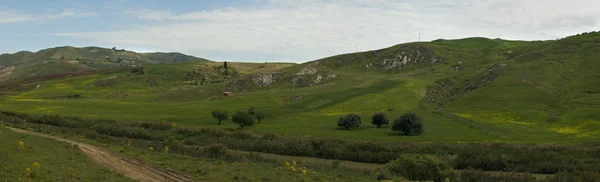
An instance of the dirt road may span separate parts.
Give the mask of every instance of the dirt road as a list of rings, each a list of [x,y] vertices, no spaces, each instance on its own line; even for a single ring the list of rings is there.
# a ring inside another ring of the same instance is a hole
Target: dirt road
[[[36,132],[13,128],[9,128],[16,132],[48,138],[77,145],[87,157],[116,173],[120,173],[132,179],[144,182],[161,182],[165,181],[172,182],[185,182],[194,181],[194,179],[170,170],[153,166],[137,159],[109,152],[97,147],[87,144],[54,136]]]

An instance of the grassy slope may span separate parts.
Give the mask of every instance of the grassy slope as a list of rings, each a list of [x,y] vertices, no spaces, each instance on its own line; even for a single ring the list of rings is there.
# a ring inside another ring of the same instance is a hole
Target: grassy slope
[[[25,180],[40,181],[132,181],[126,178],[121,175],[113,174],[109,171],[87,160],[86,156],[82,154],[78,148],[67,144],[48,139],[16,133],[6,128],[0,128],[0,135],[2,138],[0,141],[0,180],[17,181]],[[25,150],[19,149],[18,141],[23,141],[25,144]],[[32,166],[34,162],[40,163],[40,168],[35,170]],[[26,175],[26,168],[32,169],[32,176]]]
[[[336,56],[320,60],[319,69],[335,72],[340,76],[329,83],[303,88],[290,89],[282,87],[237,94],[224,100],[211,100],[210,98],[219,95],[225,83],[208,84],[200,86],[183,85],[178,82],[188,72],[201,65],[193,63],[148,66],[144,76],[129,76],[126,71],[70,78],[45,82],[39,89],[5,97],[0,104],[1,109],[32,113],[67,114],[88,117],[102,117],[135,121],[139,120],[152,121],[165,120],[185,125],[196,125],[235,130],[235,125],[228,123],[219,126],[209,115],[213,109],[226,109],[231,113],[253,106],[267,114],[266,121],[251,129],[258,132],[275,132],[300,136],[306,135],[358,139],[436,141],[500,141],[546,143],[565,143],[596,140],[600,133],[600,112],[596,109],[600,103],[599,90],[597,69],[600,65],[598,61],[598,34],[588,34],[555,41],[531,42],[496,40],[481,38],[436,41],[428,43],[412,43],[369,52]],[[424,100],[429,85],[436,85],[436,80],[454,77],[458,80],[453,87],[459,90],[497,64],[508,64],[507,69],[493,80],[487,80],[483,86],[470,92],[460,92],[441,107]],[[444,63],[409,67],[401,72],[394,72],[363,68],[365,64],[373,63],[387,56],[393,56],[396,52],[412,48],[419,49],[426,48],[445,58]],[[417,112],[425,121],[426,132],[423,136],[409,137],[396,136],[388,129],[377,129],[369,123],[370,117],[374,112],[385,111],[389,108],[394,108],[388,115],[394,117],[407,112]],[[293,66],[269,64],[230,63],[231,67],[243,73],[256,73],[280,69],[288,75],[296,73],[311,63]],[[348,113],[358,113],[363,119],[363,125],[357,131],[343,131],[335,127],[337,117]],[[110,87],[96,87],[92,85],[95,81],[119,76],[120,82]],[[81,99],[44,99],[78,92],[85,96]],[[305,99],[292,103],[281,103],[287,98],[303,94]],[[159,85],[150,86],[143,82],[151,77],[159,77]],[[131,97],[125,98],[114,97],[114,92],[128,91]],[[460,61],[466,66],[463,71],[453,71],[452,67]],[[428,68],[434,68],[434,72],[422,75]],[[221,63],[207,63],[215,66]]]

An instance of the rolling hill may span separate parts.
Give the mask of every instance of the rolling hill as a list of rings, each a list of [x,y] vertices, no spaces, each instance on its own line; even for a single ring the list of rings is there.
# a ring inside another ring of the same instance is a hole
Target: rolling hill
[[[316,136],[352,139],[398,141],[501,141],[525,143],[564,143],[596,141],[600,134],[600,77],[600,33],[591,32],[551,41],[516,41],[482,38],[472,38],[408,43],[377,50],[334,56],[300,64],[266,63],[229,63],[229,69],[224,69],[223,64],[169,54],[149,55],[103,49],[106,53],[91,54],[94,48],[77,49],[71,54],[63,54],[70,59],[78,58],[100,64],[118,65],[112,62],[102,63],[105,54],[121,55],[122,59],[143,62],[143,74],[134,73],[131,67],[109,67],[77,76],[32,80],[25,82],[14,81],[20,86],[4,87],[0,109],[35,114],[53,114],[95,118],[106,118],[133,121],[169,121],[184,125],[219,128],[228,130],[237,128],[234,124],[217,125],[210,115],[213,109],[226,109],[229,113],[253,106],[267,115],[267,120],[251,129],[259,133],[274,132],[297,136]],[[423,118],[426,129],[424,136],[400,137],[388,129],[378,129],[367,122],[374,112],[387,112],[391,118],[409,112],[415,112]],[[360,115],[364,120],[360,129],[349,131],[336,129],[337,118],[350,112]],[[5,66],[14,65],[16,56],[24,64],[41,60],[32,53],[21,52],[13,55],[3,55],[0,60]],[[40,51],[41,57],[56,58],[56,51]],[[233,96],[223,97],[222,91],[233,91]],[[173,62],[171,58],[186,60],[168,64],[155,64]]]
[[[4,54],[0,55],[0,83],[16,78],[15,82],[22,81],[28,78],[71,73],[77,75],[78,72],[86,72],[104,70],[108,68],[123,67],[133,67],[154,64],[174,63],[183,62],[210,62],[207,59],[195,57],[179,53],[163,53],[159,52],[153,53],[138,53],[121,49],[114,48],[110,49],[97,47],[87,47],[79,48],[66,46],[46,49],[33,53],[34,52],[23,51],[12,54]]]

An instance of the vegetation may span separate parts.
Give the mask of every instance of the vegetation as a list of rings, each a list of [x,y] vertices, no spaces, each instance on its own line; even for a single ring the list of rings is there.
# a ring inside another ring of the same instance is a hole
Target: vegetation
[[[344,129],[348,130],[351,128],[357,128],[359,127],[361,123],[361,117],[355,114],[348,114],[350,115],[343,116],[339,118],[338,122],[338,126],[341,127],[346,128]]]
[[[81,152],[77,146],[48,139],[16,133],[6,128],[0,128],[0,137],[3,137],[0,141],[0,179],[8,181],[133,181],[118,174],[114,174],[90,161]]]
[[[212,117],[218,120],[218,124],[221,125],[222,121],[227,121],[229,118],[228,112],[224,110],[214,110],[211,115],[212,115]]]
[[[389,124],[389,121],[385,113],[377,113],[372,116],[372,123],[373,125],[377,125],[378,128],[381,128],[381,125],[385,125]]]
[[[387,164],[386,163],[386,168],[393,173],[400,175],[407,178],[411,180],[420,181],[427,181],[431,180],[436,181],[445,181],[446,178],[450,179],[455,176],[454,172],[450,165],[435,156],[431,155],[407,154],[401,154],[398,159],[391,161]]]
[[[255,113],[254,115],[260,125],[261,121],[261,119],[262,121],[265,117],[264,113],[260,112]]]
[[[242,131],[244,128],[245,127],[249,127],[253,126],[255,122],[253,116],[247,113],[239,111],[232,117],[232,122],[236,123],[240,128]]]
[[[395,119],[393,123],[392,130],[395,131],[400,131],[404,133],[406,135],[419,135],[423,133],[424,129],[421,118],[419,117],[414,113],[409,113]]]
[[[19,113],[6,112],[2,122],[44,130],[98,137],[128,137],[160,144],[152,147],[160,152],[166,141],[192,147],[209,146],[218,142],[228,149],[383,164],[396,159],[402,154],[419,154],[434,155],[458,170],[470,169],[487,171],[524,172],[578,176],[600,172],[597,142],[600,135],[600,85],[596,82],[600,44],[600,33],[592,32],[551,41],[511,41],[498,39],[476,38],[409,43],[378,50],[334,56],[302,64],[268,63],[228,63],[228,76],[224,72],[224,63],[196,61],[174,54],[139,54],[139,61],[123,55],[131,52],[99,49],[97,53],[91,53],[95,48],[76,49],[67,47],[41,51],[36,53],[26,52],[0,56],[1,70],[12,72],[0,86],[0,109]],[[210,115],[197,115],[197,111],[211,111],[217,108],[226,108],[231,111],[243,110],[246,114],[249,105],[260,109],[249,116],[253,121],[258,113],[268,113],[269,121],[249,130],[228,132],[242,125],[224,124],[216,125]],[[340,118],[344,130],[361,126],[355,119],[368,117],[387,108],[387,116],[415,113],[396,118],[390,131],[379,130],[374,126],[363,126],[352,132],[333,129],[331,121]],[[142,67],[145,74],[132,74],[130,64]],[[182,150],[169,144],[169,152],[183,154]],[[223,91],[231,88],[234,94],[223,98]],[[417,137],[396,137],[396,131]],[[427,132],[423,132],[423,121],[427,126]],[[347,120],[349,113],[357,116]],[[172,127],[172,122],[184,128]],[[72,59],[81,61],[68,63]]]

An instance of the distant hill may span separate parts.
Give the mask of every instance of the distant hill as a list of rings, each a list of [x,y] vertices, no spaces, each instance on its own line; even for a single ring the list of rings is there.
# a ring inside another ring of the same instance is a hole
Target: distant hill
[[[11,78],[18,77],[24,78],[34,76],[40,76],[56,74],[62,74],[71,72],[97,70],[119,67],[134,67],[152,64],[177,63],[188,62],[209,62],[209,60],[179,53],[164,53],[160,52],[152,53],[138,53],[126,50],[113,48],[112,49],[96,47],[85,47],[81,48],[67,46],[44,49],[34,53],[33,52],[23,51],[12,54],[4,54],[0,55],[0,74],[3,68],[10,68],[10,71],[4,71],[5,73],[0,75],[0,82],[8,80]]]

